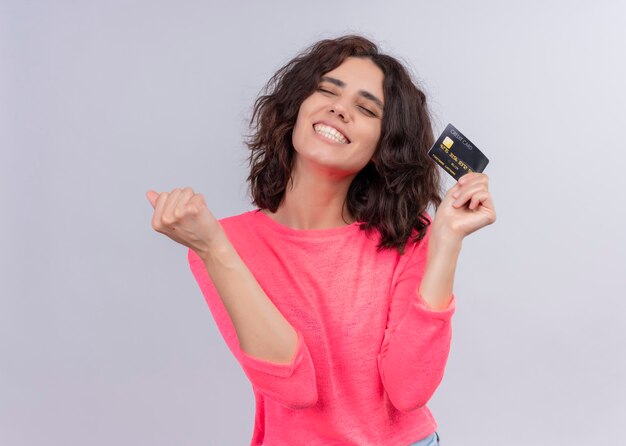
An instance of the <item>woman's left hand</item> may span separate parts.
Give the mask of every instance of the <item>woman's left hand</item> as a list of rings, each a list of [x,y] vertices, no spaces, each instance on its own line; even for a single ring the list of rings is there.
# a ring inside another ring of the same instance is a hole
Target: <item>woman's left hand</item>
[[[482,173],[471,172],[464,175],[458,180],[457,184],[448,190],[436,212],[432,230],[447,237],[457,238],[459,242],[466,236],[479,229],[495,222],[496,218],[495,210],[491,195],[488,189],[488,176]]]

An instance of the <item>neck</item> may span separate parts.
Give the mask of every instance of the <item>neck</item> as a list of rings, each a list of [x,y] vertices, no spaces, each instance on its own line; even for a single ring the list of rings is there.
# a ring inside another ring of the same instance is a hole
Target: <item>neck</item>
[[[267,211],[265,213],[272,216],[275,220],[282,224],[295,229],[325,229],[338,227],[353,223],[354,219],[344,208],[344,202],[351,182],[356,174],[347,177],[334,174],[330,172],[312,168],[300,169],[296,161],[292,174],[293,181],[289,183],[286,189],[284,200],[276,212],[272,214]]]

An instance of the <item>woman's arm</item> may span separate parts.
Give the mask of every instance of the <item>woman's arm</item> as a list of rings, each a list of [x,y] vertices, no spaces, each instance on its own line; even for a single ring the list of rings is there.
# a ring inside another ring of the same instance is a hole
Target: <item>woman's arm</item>
[[[408,309],[399,322],[396,316],[388,322],[378,360],[379,370],[383,384],[392,403],[401,411],[415,410],[428,402],[442,380],[449,352],[451,336],[451,318],[456,306],[452,290],[456,266],[463,238],[478,229],[495,221],[495,212],[488,188],[488,178],[485,174],[471,173],[461,178],[457,184],[447,192],[440,206],[423,242],[427,250],[418,246],[397,285],[392,300],[392,306],[403,308],[408,299]],[[413,285],[412,274],[419,285]],[[419,270],[424,271],[423,276],[419,277]]]
[[[297,332],[268,297],[225,235],[223,234],[215,242],[212,249],[200,256],[204,263],[210,277],[218,292],[235,328],[241,349],[247,354],[256,358],[272,362],[289,364],[296,352],[297,342]]]
[[[155,210],[152,222],[153,228],[194,251],[203,261],[208,273],[216,288],[232,321],[242,350],[251,356],[276,363],[289,363],[296,353],[297,333],[263,291],[230,242],[221,225],[208,208],[202,194],[197,194],[190,188],[176,188],[170,193],[164,192],[159,194],[151,190],[146,195]]]
[[[433,233],[429,239],[427,259],[424,275],[419,289],[419,293],[430,309],[435,311],[439,311],[448,307],[450,303],[452,295],[455,270],[462,243],[461,240],[449,237],[445,238]]]
[[[423,279],[418,292],[431,310],[440,310],[446,308],[451,300],[455,270],[464,237],[481,228],[494,222],[496,217],[492,199],[488,189],[488,176],[482,173],[472,172],[460,178],[456,185],[447,192],[438,209],[434,219],[429,241],[427,261]]]
[[[313,362],[301,332],[294,329],[264,292],[229,240],[222,226],[209,210],[202,194],[195,194],[191,188],[176,188],[171,193],[150,191],[146,195],[154,209],[152,224],[154,229],[188,248],[188,259],[191,270],[203,294],[221,333],[229,348],[241,365],[254,387],[266,396],[294,409],[306,407],[316,403],[318,397]]]

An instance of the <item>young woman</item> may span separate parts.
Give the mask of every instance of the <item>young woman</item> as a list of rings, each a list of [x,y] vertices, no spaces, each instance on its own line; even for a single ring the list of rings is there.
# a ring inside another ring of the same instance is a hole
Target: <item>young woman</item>
[[[209,211],[203,196],[188,188],[159,193],[148,191],[147,196],[154,209],[152,228],[187,247],[190,266],[220,331],[252,385],[257,405],[251,445],[378,445],[395,446],[440,444],[436,423],[426,404],[442,380],[450,346],[455,299],[452,289],[457,260],[464,237],[496,220],[486,174],[467,173],[442,198],[438,166],[426,155],[434,140],[425,97],[400,62],[379,52],[375,44],[358,35],[318,41],[279,70],[269,81],[265,91],[256,101],[251,121],[253,132],[248,142],[252,202],[258,209],[218,220]],[[425,212],[429,203],[437,209],[433,219]]]

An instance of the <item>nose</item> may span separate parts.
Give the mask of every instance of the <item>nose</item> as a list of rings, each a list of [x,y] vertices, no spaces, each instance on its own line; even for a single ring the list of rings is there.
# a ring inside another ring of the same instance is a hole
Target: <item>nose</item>
[[[345,116],[343,112],[337,111],[335,110],[337,109],[331,109],[331,113],[335,114],[341,118],[341,120],[344,120],[345,122]]]
[[[331,105],[330,112],[338,116],[341,120],[346,121],[348,118],[348,114],[346,109],[340,101],[338,101]]]

